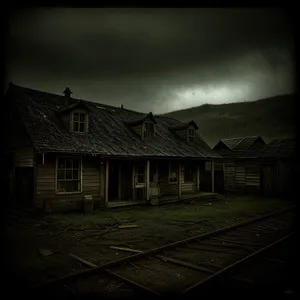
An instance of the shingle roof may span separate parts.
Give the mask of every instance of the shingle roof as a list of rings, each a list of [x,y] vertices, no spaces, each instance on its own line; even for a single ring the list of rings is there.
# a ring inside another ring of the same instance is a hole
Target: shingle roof
[[[263,159],[282,158],[289,158],[296,154],[296,140],[294,139],[286,139],[282,140],[275,140],[269,143],[262,148],[262,149],[254,151],[252,150],[247,151],[239,158],[259,158]]]
[[[59,111],[63,108],[66,97],[22,87],[10,83],[10,85],[7,96],[16,102],[29,135],[32,141],[34,148],[38,151],[44,151],[76,153],[93,153],[105,156],[127,156],[166,157],[199,158],[216,158],[220,156],[208,146],[198,134],[193,145],[188,144],[187,142],[170,131],[169,127],[177,126],[182,124],[180,121],[162,116],[154,116],[157,123],[157,134],[152,140],[142,140],[126,122],[133,120],[138,120],[148,116],[146,114],[102,104],[80,100],[89,110],[90,115],[89,120],[89,133],[85,135],[80,135],[75,133],[71,133],[61,118]],[[72,98],[75,103],[79,100]]]

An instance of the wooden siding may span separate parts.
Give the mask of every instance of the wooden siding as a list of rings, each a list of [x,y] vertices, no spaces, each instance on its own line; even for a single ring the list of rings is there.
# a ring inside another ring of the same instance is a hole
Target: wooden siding
[[[254,167],[246,167],[246,186],[259,186],[260,184],[260,173],[258,168]]]
[[[245,167],[237,166],[235,168],[235,185],[236,191],[240,192],[244,190],[245,184],[246,182]]]
[[[33,167],[34,165],[34,151],[32,147],[27,147],[29,148],[26,148],[15,150],[14,155],[14,163],[15,167]]]
[[[45,154],[44,164],[39,163],[37,166],[37,188],[36,203],[37,207],[44,208],[48,212],[53,212],[73,210],[83,208],[83,199],[84,195],[92,195],[95,205],[103,204],[103,199],[100,195],[100,164],[98,159],[91,157],[82,157],[82,192],[70,194],[56,194],[55,190],[56,184],[56,155]]]
[[[262,169],[261,175],[262,173],[261,184],[261,189],[264,196],[275,197],[287,197],[292,195],[293,179],[293,169],[292,162],[280,160],[276,161],[265,164],[262,165]]]

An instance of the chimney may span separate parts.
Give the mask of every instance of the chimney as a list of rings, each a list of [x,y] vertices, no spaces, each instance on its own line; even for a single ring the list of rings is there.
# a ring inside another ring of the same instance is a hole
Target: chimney
[[[66,87],[66,88],[63,93],[65,94],[65,104],[66,106],[70,104],[71,99],[71,95],[72,93],[70,89],[68,88],[70,87]]]
[[[66,97],[70,98],[72,93],[70,89],[68,88],[70,87],[66,87],[65,91],[62,93],[64,93]]]
[[[121,106],[121,109],[123,109],[123,103]]]

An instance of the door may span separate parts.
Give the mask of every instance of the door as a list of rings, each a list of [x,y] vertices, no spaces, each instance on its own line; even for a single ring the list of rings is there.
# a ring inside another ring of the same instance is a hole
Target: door
[[[15,170],[15,187],[16,205],[20,207],[33,208],[34,206],[34,168],[32,167],[16,167]]]
[[[118,199],[118,194],[119,176],[119,171],[118,164],[114,162],[111,162],[109,166],[109,179],[108,196],[108,200],[114,200]]]

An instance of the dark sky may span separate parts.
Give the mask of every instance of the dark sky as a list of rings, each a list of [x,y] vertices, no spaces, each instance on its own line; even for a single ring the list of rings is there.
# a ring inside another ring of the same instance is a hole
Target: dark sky
[[[141,9],[125,8],[121,9],[44,8],[10,12],[8,34],[7,82],[12,81],[16,84],[55,93],[61,94],[66,86],[70,87],[74,97],[119,106],[146,112],[160,113],[208,103],[212,104],[254,100],[265,97],[287,93],[294,91],[294,44],[290,16],[278,9],[219,9],[197,8],[189,9],[153,8]]]

